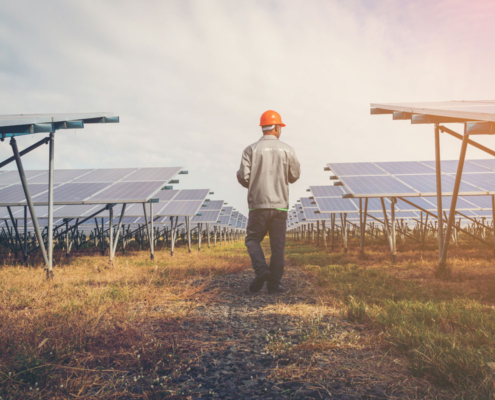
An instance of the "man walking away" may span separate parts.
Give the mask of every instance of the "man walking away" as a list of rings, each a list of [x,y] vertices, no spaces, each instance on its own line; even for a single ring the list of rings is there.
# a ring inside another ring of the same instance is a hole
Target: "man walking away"
[[[237,176],[239,183],[248,190],[249,217],[245,242],[247,249],[252,261],[255,277],[248,289],[252,292],[259,292],[267,281],[268,293],[284,293],[284,289],[280,284],[284,268],[284,255],[286,236],[286,223],[289,206],[289,184],[298,181],[300,174],[300,165],[293,148],[279,140],[281,133],[281,128],[285,127],[278,112],[270,110],[262,114],[260,122],[263,134],[260,140],[249,146],[243,151],[241,163]],[[262,239],[269,233],[271,252],[270,264],[268,267],[261,245]]]

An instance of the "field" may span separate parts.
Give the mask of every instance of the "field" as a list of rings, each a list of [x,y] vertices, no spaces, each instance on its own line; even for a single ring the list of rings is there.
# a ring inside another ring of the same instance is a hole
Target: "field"
[[[493,398],[495,358],[495,281],[490,250],[462,242],[452,250],[452,273],[448,280],[434,278],[437,256],[434,243],[422,246],[402,245],[395,265],[391,264],[386,247],[367,244],[365,258],[358,257],[358,244],[351,240],[349,253],[345,255],[338,249],[333,253],[309,243],[290,241],[287,248],[286,295],[248,294],[245,290],[252,276],[249,260],[242,243],[224,245],[188,254],[186,248],[179,247],[173,259],[163,250],[150,262],[147,252],[134,251],[110,265],[106,257],[82,254],[68,260],[58,258],[54,281],[46,281],[41,268],[18,266],[8,259],[1,268],[0,295],[0,395],[2,399],[131,398],[237,398],[350,398]]]

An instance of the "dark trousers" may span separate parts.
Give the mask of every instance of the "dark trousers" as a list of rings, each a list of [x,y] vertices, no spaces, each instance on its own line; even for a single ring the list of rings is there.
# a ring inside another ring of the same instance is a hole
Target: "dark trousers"
[[[271,209],[258,209],[249,211],[249,216],[247,228],[247,235],[245,240],[245,244],[249,253],[256,276],[258,276],[268,271],[272,274],[268,282],[268,288],[277,288],[283,275],[284,267],[284,254],[286,238],[286,228],[287,212]],[[260,244],[263,240],[267,233],[269,233],[271,252],[270,264],[268,267],[262,248]]]

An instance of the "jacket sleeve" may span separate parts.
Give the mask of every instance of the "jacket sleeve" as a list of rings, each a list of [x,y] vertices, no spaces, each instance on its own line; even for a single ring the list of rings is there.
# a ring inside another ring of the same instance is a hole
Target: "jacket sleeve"
[[[301,172],[300,168],[300,164],[298,159],[294,151],[292,151],[290,160],[289,169],[289,174],[288,179],[291,184],[296,182],[300,177],[300,172]]]
[[[248,188],[249,188],[249,182],[251,170],[251,150],[248,146],[243,152],[240,167],[237,173],[237,177],[238,181],[243,187]]]

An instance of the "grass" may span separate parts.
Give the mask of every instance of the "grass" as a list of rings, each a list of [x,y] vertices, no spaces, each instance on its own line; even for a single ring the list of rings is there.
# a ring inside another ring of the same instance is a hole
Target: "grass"
[[[212,276],[241,271],[249,265],[249,259],[241,243],[232,245],[225,245],[188,254],[186,249],[178,247],[174,259],[165,253],[156,253],[156,260],[150,261],[146,252],[138,252],[118,259],[112,267],[104,256],[83,256],[68,260],[60,259],[55,270],[55,280],[46,281],[42,268],[30,268],[6,264],[0,267],[1,278],[0,283],[0,398],[5,399],[92,397],[118,398],[126,393],[132,396],[131,387],[126,386],[130,376],[143,387],[155,386],[164,389],[154,391],[150,398],[164,398],[168,381],[179,375],[188,364],[188,352],[193,350],[194,344],[178,331],[179,322],[186,317],[190,307],[205,300],[208,295],[203,289]]]
[[[366,259],[359,259],[357,242],[350,245],[351,252],[344,257],[341,253],[330,254],[323,248],[317,248],[312,244],[303,244],[291,242],[287,250],[287,256],[294,263],[311,271],[322,290],[322,300],[339,306],[343,316],[349,320],[366,323],[375,330],[385,344],[403,353],[409,360],[409,367],[414,376],[423,376],[441,385],[454,388],[462,398],[493,398],[494,389],[495,333],[494,283],[492,262],[486,249],[465,245],[452,251],[452,275],[448,281],[434,279],[437,256],[434,250],[403,245],[396,265],[390,264],[385,247],[368,246]]]

